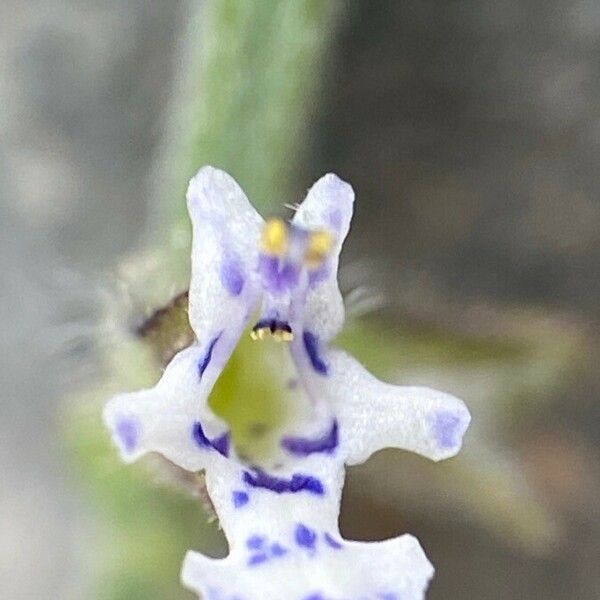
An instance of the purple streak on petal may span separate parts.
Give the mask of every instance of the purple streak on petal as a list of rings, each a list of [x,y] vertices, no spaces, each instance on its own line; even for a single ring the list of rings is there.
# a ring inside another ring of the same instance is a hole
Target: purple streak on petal
[[[331,547],[335,549],[340,549],[342,548],[342,544],[334,538],[328,533],[327,532],[324,534],[324,538],[327,544]]]
[[[297,545],[303,547],[308,548],[314,550],[316,544],[317,536],[316,532],[302,523],[298,523],[295,530],[295,540]]]
[[[269,489],[274,492],[281,494],[289,491],[289,481],[282,478],[273,477],[258,469],[254,474],[244,470],[243,478],[246,483],[254,487]]]
[[[326,600],[325,596],[318,592],[314,593],[312,593],[308,596],[304,597],[303,600]]]
[[[331,453],[337,448],[339,441],[339,433],[337,420],[334,420],[330,429],[322,438],[311,439],[300,437],[286,437],[282,439],[281,444],[287,451],[294,455],[301,456],[307,456],[314,453]]]
[[[115,431],[121,443],[122,448],[128,453],[133,452],[136,448],[138,443],[141,430],[141,425],[138,419],[132,416],[120,417],[117,421],[115,428]]]
[[[229,432],[224,432],[220,437],[215,438],[211,441],[211,445],[221,454],[227,458],[229,453],[230,440],[230,436]]]
[[[464,431],[463,420],[460,415],[449,411],[442,411],[435,414],[434,429],[434,433],[440,447],[443,448],[453,448],[459,445]]]
[[[208,366],[212,357],[213,351],[216,344],[221,336],[222,332],[221,332],[211,340],[207,348],[206,352],[204,356],[198,364],[198,370],[199,378],[201,379],[205,370]]]
[[[253,473],[244,470],[243,477],[244,482],[253,487],[264,488],[279,494],[288,493],[295,493],[305,491],[315,495],[324,495],[324,487],[320,480],[312,476],[298,473],[292,475],[291,479],[281,478],[270,475],[262,470],[256,468]]]
[[[294,474],[291,479],[289,486],[292,493],[305,490],[316,495],[324,495],[324,487],[320,480],[312,476],[303,474]]]
[[[199,446],[206,448],[210,448],[215,450],[224,456],[227,457],[229,449],[229,432],[226,432],[220,436],[212,440],[207,437],[200,422],[196,420],[192,427],[192,437]]]
[[[305,331],[303,334],[303,340],[304,346],[313,369],[318,373],[322,375],[328,375],[328,365],[320,355],[319,341],[317,336],[311,332]]]
[[[223,286],[232,296],[239,296],[243,289],[245,282],[242,265],[238,258],[231,257],[222,261],[220,272],[220,279]]]
[[[213,447],[210,441],[204,432],[202,425],[199,421],[195,421],[192,427],[192,436],[194,440],[199,446],[206,447]]]

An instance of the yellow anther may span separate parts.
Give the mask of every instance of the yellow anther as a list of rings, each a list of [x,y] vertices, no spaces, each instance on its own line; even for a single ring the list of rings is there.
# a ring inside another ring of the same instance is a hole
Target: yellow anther
[[[262,327],[264,328],[255,329],[250,332],[250,335],[251,339],[255,341],[264,339],[266,335],[270,334],[270,329],[267,327]]]
[[[262,237],[262,249],[265,254],[272,256],[283,256],[287,250],[288,240],[288,230],[284,220],[277,218],[272,218],[267,221],[263,230]]]
[[[284,330],[275,330],[272,335],[276,342],[291,342],[294,338],[294,336],[292,332]]]
[[[333,245],[333,236],[327,230],[321,230],[311,233],[305,257],[307,268],[314,269],[320,266],[331,250]]]
[[[293,340],[294,336],[292,332],[284,329],[278,329],[271,331],[270,327],[259,327],[261,328],[253,329],[250,333],[250,337],[255,341],[259,340],[263,340],[268,337],[272,337],[275,341],[280,342],[289,342]]]

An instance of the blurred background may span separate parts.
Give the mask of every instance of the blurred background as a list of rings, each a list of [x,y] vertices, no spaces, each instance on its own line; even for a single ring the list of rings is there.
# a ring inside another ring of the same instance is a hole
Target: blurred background
[[[190,334],[176,318],[155,338],[140,339],[138,325],[186,286],[189,233],[182,197],[188,178],[206,162],[231,171],[264,214],[281,212],[283,204],[297,202],[318,176],[332,170],[353,184],[358,199],[352,233],[346,245],[341,276],[352,318],[340,341],[377,374],[393,381],[433,385],[464,398],[474,417],[462,455],[439,465],[400,452],[384,451],[349,473],[342,506],[342,533],[352,539],[378,540],[407,531],[418,536],[437,569],[429,599],[595,599],[600,597],[599,341],[600,267],[600,4],[594,0],[325,1],[54,0],[4,1],[0,6],[0,449],[0,598],[191,599],[177,582],[181,560],[188,547],[221,556],[226,548],[215,524],[207,525],[197,486],[151,462],[127,468],[119,464],[98,416],[108,394],[155,381],[166,355]]]

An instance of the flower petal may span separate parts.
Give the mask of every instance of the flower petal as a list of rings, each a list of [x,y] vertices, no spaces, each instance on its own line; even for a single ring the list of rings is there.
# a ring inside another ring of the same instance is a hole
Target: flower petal
[[[344,306],[337,282],[338,257],[350,225],[354,195],[352,188],[333,174],[326,175],[313,186],[294,218],[292,241],[286,258],[302,272],[301,283],[285,272],[289,296],[277,299],[291,315],[287,328],[292,353],[307,392],[314,401],[310,420],[281,437],[283,460],[274,461],[269,467],[242,464],[231,449],[228,426],[212,413],[207,403],[208,395],[231,354],[264,288],[258,269],[261,232],[264,223],[230,175],[206,166],[191,180],[187,196],[193,227],[192,276],[190,291],[190,321],[199,342],[175,356],[154,389],[115,396],[105,407],[104,418],[125,461],[130,462],[148,452],[158,452],[188,471],[206,470],[206,487],[232,549],[227,559],[215,560],[189,551],[182,570],[183,583],[208,600],[247,600],[282,597],[300,600],[400,600],[422,600],[434,570],[416,539],[408,535],[377,543],[349,542],[341,539],[337,525],[345,464],[359,463],[381,448],[395,445],[437,460],[456,454],[471,417],[463,403],[452,396],[426,388],[393,386],[378,381],[347,353],[328,349],[327,343],[343,325]]]
[[[259,240],[264,221],[252,206],[236,181],[223,171],[208,166],[201,169],[190,182],[187,193],[187,204],[193,228],[192,266],[189,300],[189,316],[191,325],[200,343],[208,343],[219,336],[219,359],[208,365],[204,375],[205,387],[211,388],[234,347],[257,301],[259,289],[256,273]]]
[[[148,452],[158,452],[174,463],[187,470],[197,471],[225,459],[223,455],[229,452],[227,425],[212,413],[206,402],[207,396],[201,393],[200,371],[206,359],[207,348],[200,345],[194,345],[177,354],[169,364],[160,380],[154,388],[116,396],[108,402],[104,410],[104,420],[125,462],[132,462]]]
[[[325,372],[320,372],[309,352],[303,357],[297,347],[294,354],[308,392],[314,399],[327,399],[339,421],[340,445],[349,465],[363,462],[374,452],[387,447],[395,447],[415,452],[436,461],[453,456],[460,450],[463,436],[470,422],[470,414],[463,402],[454,396],[425,387],[392,385],[379,381],[352,357],[342,351],[319,348],[318,363],[324,366]]]
[[[295,525],[286,539],[276,540],[263,536],[249,539],[247,545],[236,545],[227,559],[215,560],[194,552],[187,552],[182,571],[183,584],[208,600],[262,600],[266,598],[283,598],[294,600],[422,600],[433,573],[433,568],[416,539],[408,535],[376,543],[349,542],[333,536]]]
[[[308,292],[304,320],[307,329],[319,335],[324,340],[329,340],[338,333],[344,323],[344,305],[337,281],[337,275],[339,256],[344,240],[349,230],[353,210],[354,192],[351,186],[332,173],[324,176],[313,185],[294,216],[293,224],[307,229],[316,230],[322,229],[331,232],[334,237],[334,245],[328,258],[318,272],[314,272]]]

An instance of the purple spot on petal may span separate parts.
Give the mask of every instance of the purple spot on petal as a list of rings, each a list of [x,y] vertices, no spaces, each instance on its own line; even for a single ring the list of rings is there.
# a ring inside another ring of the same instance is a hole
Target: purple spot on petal
[[[441,448],[453,448],[459,445],[463,431],[461,426],[462,420],[460,416],[455,413],[447,411],[443,411],[436,414],[435,418],[434,429],[435,436]]]
[[[268,556],[264,553],[259,553],[251,556],[248,560],[247,565],[252,566],[257,565],[265,562],[268,560]]]
[[[233,491],[232,496],[233,503],[235,508],[240,508],[246,505],[249,500],[249,496],[246,492],[242,491]]]
[[[288,551],[288,550],[278,543],[273,543],[270,548],[270,551],[273,556],[278,557],[285,555]]]
[[[328,371],[328,366],[327,364],[320,355],[319,340],[314,334],[306,330],[303,334],[303,341],[308,357],[313,368],[316,372],[322,375],[327,375]]]
[[[137,446],[139,438],[141,427],[139,420],[135,417],[122,417],[118,419],[115,428],[115,432],[119,439],[122,447],[126,452],[130,453],[134,451]]]
[[[243,289],[245,281],[242,266],[239,260],[234,258],[230,258],[222,263],[220,271],[220,279],[223,286],[232,296],[239,296]]]
[[[302,600],[326,600],[324,596],[320,593],[316,592],[318,593],[313,593],[308,596],[307,596]]]
[[[327,544],[331,547],[335,549],[340,549],[342,548],[342,544],[334,538],[328,533],[324,533],[324,538]]]
[[[310,549],[314,549],[316,544],[317,536],[316,532],[300,522],[296,527],[294,536],[295,536],[296,545]]]
[[[265,543],[265,537],[258,535],[253,535],[247,539],[246,544],[247,548],[252,549],[259,549],[263,547]]]
[[[332,453],[338,445],[339,441],[338,422],[334,420],[330,429],[323,437],[315,439],[311,439],[299,437],[287,437],[282,439],[281,443],[282,447],[292,454],[299,456],[307,456],[313,453]]]

